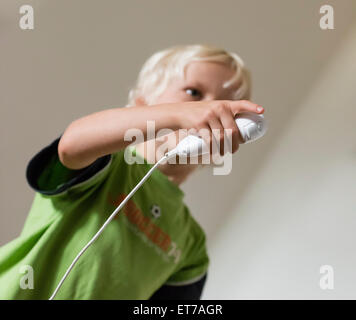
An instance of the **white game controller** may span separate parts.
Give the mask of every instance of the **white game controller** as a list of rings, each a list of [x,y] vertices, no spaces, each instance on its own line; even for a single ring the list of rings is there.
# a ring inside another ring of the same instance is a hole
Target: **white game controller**
[[[252,142],[262,137],[266,133],[267,129],[267,123],[263,115],[249,112],[240,113],[235,120],[238,127],[240,133],[244,141],[244,144]],[[205,141],[197,135],[189,135],[181,141],[175,148],[167,153],[167,156],[170,157],[177,155],[192,156],[196,156],[205,154],[209,152],[209,148],[207,148]]]

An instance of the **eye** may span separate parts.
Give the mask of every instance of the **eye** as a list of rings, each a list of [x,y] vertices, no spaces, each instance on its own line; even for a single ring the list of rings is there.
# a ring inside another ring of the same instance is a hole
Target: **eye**
[[[201,98],[202,94],[201,93],[198,89],[192,88],[186,88],[185,91],[186,93],[194,98]]]

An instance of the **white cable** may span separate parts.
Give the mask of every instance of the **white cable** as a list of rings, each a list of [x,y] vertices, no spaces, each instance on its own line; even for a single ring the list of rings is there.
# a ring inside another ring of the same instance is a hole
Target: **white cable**
[[[94,236],[82,249],[75,258],[71,264],[68,268],[55,290],[49,299],[49,300],[53,300],[57,293],[60,288],[74,266],[81,256],[89,247],[99,236],[115,216],[122,208],[127,202],[141,186],[148,178],[160,163],[169,158],[175,155],[175,154],[171,152],[165,154],[147,173],[125,198],[120,204],[113,212]]]

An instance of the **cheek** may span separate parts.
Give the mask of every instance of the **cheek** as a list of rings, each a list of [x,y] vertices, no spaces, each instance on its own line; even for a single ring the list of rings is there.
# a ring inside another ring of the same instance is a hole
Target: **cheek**
[[[173,86],[175,87],[170,87],[168,88],[160,95],[155,99],[155,103],[159,104],[160,103],[174,103],[188,101],[189,97],[181,88]]]
[[[155,100],[155,103],[159,104],[160,103],[171,103],[180,102],[182,101],[182,97],[180,97],[180,95],[174,92],[167,91],[163,93]]]

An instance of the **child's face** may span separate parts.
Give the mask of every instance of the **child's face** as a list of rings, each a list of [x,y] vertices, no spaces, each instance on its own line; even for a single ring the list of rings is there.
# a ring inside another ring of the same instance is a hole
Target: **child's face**
[[[156,104],[163,103],[170,103],[190,101],[217,100],[234,100],[234,93],[238,88],[238,84],[233,84],[228,88],[223,88],[223,84],[232,78],[234,74],[234,71],[224,64],[211,62],[193,62],[187,65],[185,79],[173,79],[166,89],[155,101]]]
[[[223,88],[223,84],[231,79],[234,75],[234,71],[227,66],[221,63],[207,62],[193,62],[187,65],[185,79],[178,78],[172,80],[166,89],[152,104],[169,103],[174,103],[194,101],[225,100],[234,100],[234,95],[240,84],[236,82],[227,88]],[[189,164],[186,165],[179,165],[179,171],[174,171],[174,174],[185,177],[198,166]],[[178,130],[166,135],[169,145],[169,150],[173,149],[177,144],[179,140]],[[136,148],[147,158],[146,142]],[[172,165],[161,165],[161,170],[170,175]],[[141,99],[137,99],[136,104],[145,104]],[[160,139],[158,143],[159,146],[164,141]],[[161,155],[155,160],[157,161],[163,155]]]

